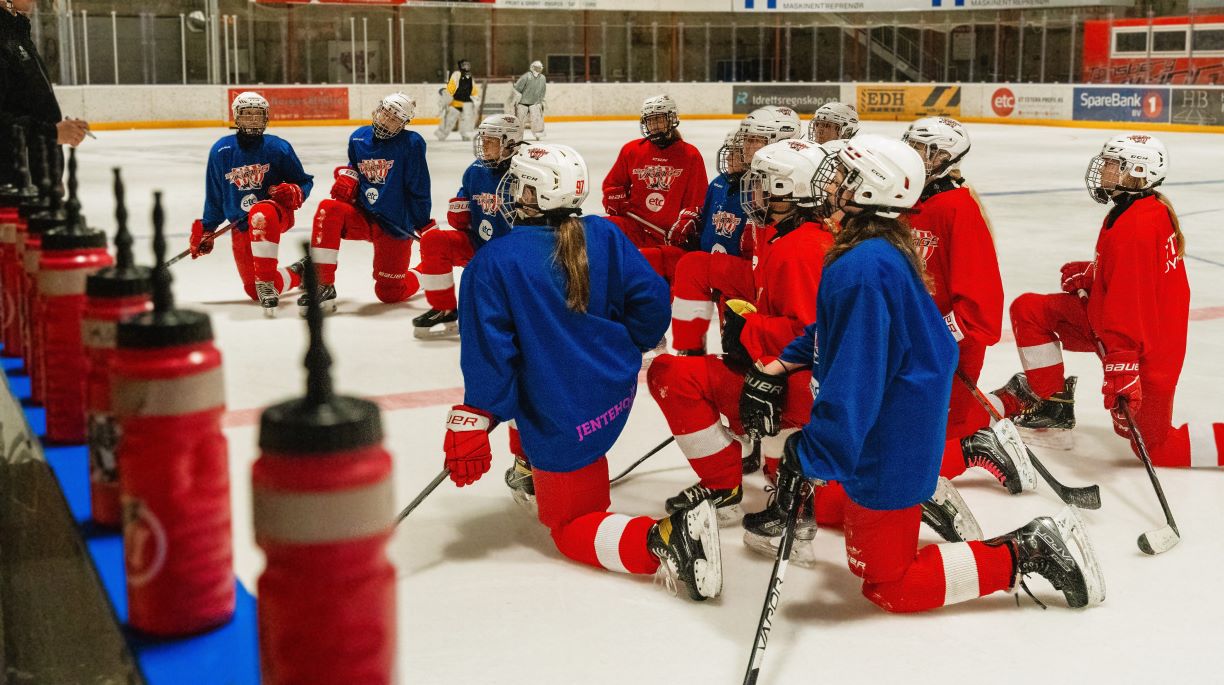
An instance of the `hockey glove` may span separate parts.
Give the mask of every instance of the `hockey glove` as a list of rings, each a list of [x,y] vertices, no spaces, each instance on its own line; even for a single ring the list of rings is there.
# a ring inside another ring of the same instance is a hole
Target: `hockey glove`
[[[298,185],[290,183],[283,183],[272,187],[269,191],[269,195],[271,200],[285,209],[291,212],[298,210],[302,205],[304,201],[304,196],[302,190]]]
[[[787,387],[787,376],[766,373],[758,362],[751,368],[745,377],[739,400],[740,419],[749,437],[754,440],[759,440],[764,437],[777,435],[781,428],[782,413]]]
[[[345,167],[337,167],[334,172],[334,182],[330,193],[332,198],[340,202],[350,204],[354,203],[359,185],[359,177],[357,171],[347,166]]]
[[[447,214],[447,222],[453,228],[459,230],[469,230],[471,222],[470,200],[467,198],[457,197],[450,199]]]
[[[1139,365],[1137,353],[1126,351],[1110,353],[1104,357],[1104,375],[1102,387],[1105,408],[1112,410],[1116,408],[1120,399],[1125,398],[1132,412],[1137,412],[1143,398],[1139,375]]]
[[[1110,412],[1114,431],[1118,435],[1129,440],[1132,437],[1129,423],[1120,407],[1114,407]]]
[[[495,422],[490,415],[476,408],[461,404],[453,407],[448,415],[446,425],[447,431],[444,441],[445,465],[453,482],[460,487],[474,483],[490,469],[492,459],[489,432],[495,426]]]
[[[741,341],[741,336],[748,317],[754,314],[756,310],[752,304],[743,300],[733,299],[727,301],[724,313],[724,324],[722,332],[722,345],[725,362],[733,368],[745,369],[753,364],[753,360]]]
[[[799,443],[802,438],[802,431],[796,431],[787,438],[784,444],[783,453],[778,468],[778,484],[789,484],[796,483],[800,485],[807,483],[814,487],[822,487],[828,483],[822,479],[811,479],[804,475],[798,452]]]
[[[628,209],[628,198],[627,191],[622,188],[608,191],[603,195],[603,201],[605,212],[610,216],[622,216]]]
[[[202,220],[196,219],[191,227],[190,246],[190,252],[192,260],[212,252],[214,236],[213,231],[205,230]]]
[[[1061,285],[1063,291],[1076,296],[1081,289],[1087,292],[1091,292],[1095,277],[1095,262],[1076,261],[1067,263],[1061,267],[1061,274],[1062,278]]]
[[[667,232],[666,241],[668,245],[677,246],[684,246],[697,235],[701,215],[697,208],[688,208],[681,210],[676,220]]]

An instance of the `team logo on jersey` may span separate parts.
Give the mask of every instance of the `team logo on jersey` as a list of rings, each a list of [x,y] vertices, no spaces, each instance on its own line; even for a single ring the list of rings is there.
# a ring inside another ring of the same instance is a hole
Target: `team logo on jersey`
[[[358,169],[362,175],[364,175],[370,183],[377,184],[381,184],[385,183],[387,177],[394,164],[394,160],[378,159],[371,159],[358,162]]]
[[[364,194],[368,204],[372,205],[376,204],[380,196],[380,194],[377,188],[371,187]]]
[[[487,242],[493,238],[493,227],[490,221],[486,219],[481,221],[478,231],[479,234],[482,239]]]
[[[724,210],[714,213],[710,219],[716,233],[720,236],[728,238],[732,237],[742,220],[741,218],[730,212]]]
[[[239,190],[254,190],[262,188],[265,177],[270,169],[270,164],[253,164],[234,168],[225,175],[225,179],[231,183]]]
[[[669,191],[675,179],[682,175],[682,170],[666,165],[649,165],[632,171],[634,175],[645,183],[648,189],[652,190]]]
[[[1178,268],[1178,264],[1183,259],[1179,253],[1176,237],[1175,235],[1170,235],[1164,246],[1164,253],[1165,269],[1164,273],[1168,273]]]
[[[473,196],[471,199],[478,204],[482,212],[487,215],[492,215],[497,212],[501,204],[499,197],[496,193],[482,193]]]
[[[548,154],[548,150],[543,148],[536,148],[534,147],[527,150],[527,154],[533,159],[538,160],[547,154]]]
[[[928,261],[934,250],[939,245],[939,238],[933,232],[916,228],[912,230],[914,243],[916,248],[924,263]]]
[[[662,210],[665,204],[665,197],[660,193],[652,193],[646,197],[645,206],[653,212],[658,212]]]
[[[244,196],[240,202],[240,206],[243,211],[248,211],[259,201],[255,194],[251,193]]]

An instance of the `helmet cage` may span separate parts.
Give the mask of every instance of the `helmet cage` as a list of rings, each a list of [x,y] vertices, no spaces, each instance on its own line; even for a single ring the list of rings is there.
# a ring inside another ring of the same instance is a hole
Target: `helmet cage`
[[[652,141],[660,141],[669,138],[673,132],[679,127],[679,121],[678,114],[673,111],[661,112],[663,111],[657,111],[644,114],[640,117],[640,128],[642,136]],[[667,119],[667,128],[659,132],[651,133],[647,123],[650,118],[666,115]]]

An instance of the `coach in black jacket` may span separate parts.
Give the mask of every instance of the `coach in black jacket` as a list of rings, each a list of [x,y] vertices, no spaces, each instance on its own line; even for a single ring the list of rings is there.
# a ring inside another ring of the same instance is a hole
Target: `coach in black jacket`
[[[77,119],[64,119],[42,61],[31,38],[30,20],[26,15],[31,11],[36,0],[0,0],[0,159],[7,160],[12,153],[11,132],[14,123],[26,127],[27,135],[34,134],[46,139],[53,137],[58,144],[79,145],[88,131],[88,123]],[[11,164],[0,164],[0,183],[10,173]]]

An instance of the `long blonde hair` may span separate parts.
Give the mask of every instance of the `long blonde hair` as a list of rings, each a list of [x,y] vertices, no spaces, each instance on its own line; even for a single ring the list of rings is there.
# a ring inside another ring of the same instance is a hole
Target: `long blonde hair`
[[[1153,191],[1154,196],[1167,210],[1174,232],[1175,241],[1177,246],[1177,256],[1180,258],[1185,256],[1185,239],[1180,227],[1180,222],[1170,200],[1163,194],[1158,191]]]
[[[580,216],[569,216],[562,220],[556,231],[556,244],[553,256],[554,262],[559,265],[564,273],[566,282],[566,303],[570,310],[580,313],[586,313],[589,304],[590,290],[589,265],[585,241],[585,225]]]

